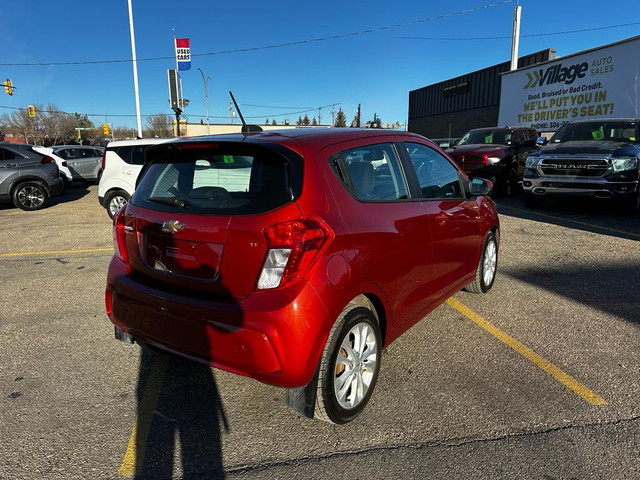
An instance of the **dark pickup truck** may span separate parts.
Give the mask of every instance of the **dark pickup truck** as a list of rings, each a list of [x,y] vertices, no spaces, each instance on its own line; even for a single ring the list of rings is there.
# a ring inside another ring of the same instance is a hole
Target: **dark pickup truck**
[[[526,156],[533,151],[537,151],[539,147],[536,143],[538,136],[536,129],[525,127],[490,127],[471,130],[463,136],[454,148],[445,150],[463,169],[469,177],[489,179],[494,183],[494,191],[509,196],[518,193]]]
[[[577,196],[616,200],[624,203],[636,213],[640,213],[639,176],[640,140],[639,119],[603,119],[570,122],[562,126],[548,142],[538,139],[543,147],[527,156],[523,177],[523,189],[525,204],[530,207],[540,207],[545,198],[556,197]]]

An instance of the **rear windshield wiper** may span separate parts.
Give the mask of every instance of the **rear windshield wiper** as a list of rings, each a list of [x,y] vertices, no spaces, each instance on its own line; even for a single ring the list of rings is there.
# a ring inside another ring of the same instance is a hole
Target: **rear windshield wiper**
[[[148,201],[177,207],[181,209],[189,208],[190,204],[187,201],[176,198],[168,197],[151,197],[146,200]]]

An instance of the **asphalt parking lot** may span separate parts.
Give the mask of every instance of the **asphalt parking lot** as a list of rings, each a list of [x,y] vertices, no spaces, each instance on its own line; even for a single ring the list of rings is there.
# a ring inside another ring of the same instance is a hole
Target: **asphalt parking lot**
[[[0,479],[221,478],[324,478],[335,477],[408,478],[533,478],[545,479],[640,478],[640,218],[619,213],[605,205],[575,202],[568,205],[550,204],[543,210],[526,210],[520,197],[498,200],[502,229],[498,277],[492,292],[483,296],[460,292],[387,348],[375,393],[364,413],[349,425],[339,427],[299,417],[284,405],[284,391],[247,379],[117,342],[103,308],[106,268],[112,253],[110,219],[97,201],[97,185],[71,188],[44,210],[28,213],[5,205],[0,208]]]

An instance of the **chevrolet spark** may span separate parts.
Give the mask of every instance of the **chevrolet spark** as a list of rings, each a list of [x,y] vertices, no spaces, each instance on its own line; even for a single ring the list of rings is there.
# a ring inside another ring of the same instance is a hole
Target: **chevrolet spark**
[[[374,389],[380,367],[382,349],[461,288],[481,294],[490,290],[496,275],[499,240],[499,222],[494,203],[488,198],[491,182],[481,179],[470,180],[444,152],[426,138],[405,132],[343,129],[300,129],[182,139],[149,148],[134,197],[114,216],[114,255],[109,265],[106,292],[106,309],[118,339],[142,344],[287,389],[287,403],[301,414],[336,423],[348,423],[364,409]]]

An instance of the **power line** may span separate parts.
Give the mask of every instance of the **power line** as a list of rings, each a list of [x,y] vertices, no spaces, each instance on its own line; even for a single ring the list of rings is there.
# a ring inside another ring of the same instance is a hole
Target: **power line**
[[[624,27],[638,25],[640,22],[633,22],[629,23],[597,27],[575,30],[543,33],[531,34],[521,34],[520,37],[537,37],[561,35],[587,32],[607,29]],[[490,40],[500,40],[513,38],[510,36],[500,36],[468,37],[426,37],[404,36],[402,37],[393,37],[400,39],[426,40],[449,41],[467,41]]]
[[[308,44],[344,38],[370,34],[391,29],[405,27],[428,22],[467,14],[512,3],[517,0],[503,0],[503,1],[463,10],[391,25],[346,33],[303,40],[260,46],[229,50],[218,51],[203,53],[192,53],[191,57],[221,55],[271,49]],[[124,63],[131,63],[132,59],[125,59],[123,60],[100,60],[68,62],[48,62],[26,63],[0,63],[0,66],[59,66],[82,65],[101,64]],[[174,56],[162,56],[160,57],[138,58],[137,62],[147,61],[168,60],[174,60]]]
[[[61,114],[69,115],[73,116],[78,115],[84,115],[88,117],[106,117],[129,118],[136,117],[136,114],[119,114],[95,113],[69,112],[58,110],[37,109],[36,111],[40,113]],[[244,116],[248,119],[253,119],[271,117],[282,117],[311,112],[322,108],[326,108],[331,106],[340,105],[340,103],[331,104],[315,107],[311,107],[307,109],[285,113]],[[26,108],[6,106],[0,105],[0,109],[27,111]],[[204,114],[187,113],[185,116],[190,117],[204,117]],[[210,115],[210,118],[228,119],[227,116],[214,115]],[[154,114],[143,114],[142,117],[153,117],[160,114],[156,113]],[[270,107],[273,108],[296,108],[294,107]]]

